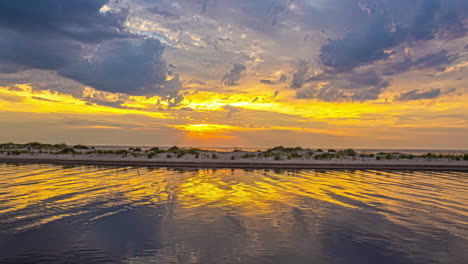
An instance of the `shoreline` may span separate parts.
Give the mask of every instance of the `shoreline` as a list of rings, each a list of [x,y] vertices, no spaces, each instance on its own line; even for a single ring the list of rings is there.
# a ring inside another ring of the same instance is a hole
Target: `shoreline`
[[[468,172],[468,163],[459,163],[451,164],[436,162],[375,162],[355,161],[341,162],[335,161],[323,162],[288,162],[276,161],[272,162],[258,161],[254,162],[244,161],[211,161],[201,160],[196,162],[190,161],[158,161],[154,160],[150,161],[142,160],[100,159],[81,159],[39,158],[23,157],[25,158],[16,157],[12,158],[0,157],[0,163],[9,164],[39,164],[72,165],[117,166],[161,167],[174,168],[203,168],[250,169],[352,169],[399,170],[416,170],[439,171],[457,171]]]

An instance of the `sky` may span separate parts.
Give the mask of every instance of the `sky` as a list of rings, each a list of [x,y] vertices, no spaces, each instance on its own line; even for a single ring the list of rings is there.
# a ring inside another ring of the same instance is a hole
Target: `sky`
[[[102,145],[268,147],[281,145],[290,146],[342,148],[468,149],[468,36],[468,2],[463,0],[169,0],[1,0],[0,8],[0,142],[39,142]]]

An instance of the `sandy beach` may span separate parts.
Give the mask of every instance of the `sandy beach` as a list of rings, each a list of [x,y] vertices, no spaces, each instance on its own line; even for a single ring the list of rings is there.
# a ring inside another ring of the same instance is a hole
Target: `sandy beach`
[[[268,160],[270,159],[247,158],[231,159],[233,156],[237,157],[242,156],[238,153],[226,153],[217,159],[199,158],[197,159],[189,156],[168,158],[158,157],[149,158],[145,157],[120,157],[109,155],[61,155],[39,154],[35,155],[25,154],[14,156],[9,156],[4,154],[0,154],[0,162],[12,164],[51,164],[74,165],[123,166],[171,167],[184,168],[241,168],[264,169],[367,169],[390,170],[435,170],[468,171],[468,161],[412,159],[414,160],[378,160],[367,158],[318,160],[312,159]],[[221,156],[218,152],[217,155]]]

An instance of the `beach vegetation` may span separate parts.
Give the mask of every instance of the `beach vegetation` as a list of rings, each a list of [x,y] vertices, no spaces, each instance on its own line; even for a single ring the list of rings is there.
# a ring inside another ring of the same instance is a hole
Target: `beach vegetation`
[[[199,154],[199,153],[201,150],[197,148],[190,148],[192,149],[185,150],[187,154],[195,155]]]
[[[176,146],[174,146],[170,148],[166,151],[168,152],[175,153],[180,150],[179,149],[177,146]]]
[[[339,155],[334,153],[322,153],[320,154],[314,155],[313,158],[317,160],[329,160],[334,159],[339,157]]]
[[[398,152],[388,152],[368,153],[358,152],[352,149],[338,150],[330,149],[326,150],[318,149],[304,149],[300,147],[290,147],[279,146],[265,150],[253,152],[236,149],[232,151],[240,154],[228,156],[226,157],[231,160],[257,158],[257,159],[270,158],[275,160],[294,159],[299,159],[301,158],[321,160],[344,159],[351,159],[356,160],[361,157],[364,162],[368,158],[374,158],[377,160],[383,160],[406,159],[410,160],[417,159],[436,160],[463,161],[468,161],[468,153],[440,153],[410,154]],[[32,155],[43,154],[57,155],[61,154],[76,155],[90,155],[94,154],[99,155],[116,155],[124,157],[130,155],[134,157],[144,157],[153,158],[162,153],[167,153],[166,158],[180,158],[189,155],[198,159],[202,155],[207,158],[216,159],[227,152],[206,151],[201,149],[195,148],[185,149],[174,146],[166,150],[155,147],[142,151],[140,147],[124,149],[102,149],[78,144],[69,146],[65,143],[57,144],[44,144],[37,142],[31,142],[24,144],[9,143],[0,144],[0,153],[6,155],[15,155],[28,154]]]
[[[264,152],[287,152],[300,151],[304,149],[300,147],[293,147],[295,148],[290,147],[278,146],[275,147],[270,149],[268,149]]]
[[[46,147],[50,146],[48,145],[50,144],[42,144],[38,142],[29,142],[31,143],[27,143],[22,146],[29,149],[40,149]]]
[[[298,158],[302,158],[302,155],[301,155],[296,151],[292,152],[289,154],[290,157],[294,159]]]
[[[348,149],[340,151],[337,153],[345,156],[351,156],[353,157],[357,155],[357,152],[355,150],[351,149]]]
[[[119,155],[125,155],[125,157],[128,153],[128,151],[124,149],[119,149],[118,151],[117,149],[114,153],[114,154]]]
[[[240,157],[244,159],[253,158],[257,156],[258,155],[254,154],[245,154]]]
[[[81,152],[77,152],[75,149],[71,148],[63,148],[63,149],[54,153],[55,154],[81,154]]]
[[[61,144],[55,144],[54,143],[53,148],[59,149],[63,149],[68,147],[67,144],[63,143],[59,143]]]
[[[10,142],[8,143],[4,143],[0,144],[0,148],[3,149],[12,149],[16,144]]]
[[[28,153],[29,152],[25,151],[14,150],[12,151],[7,152],[7,155],[12,155],[17,156],[19,155]]]
[[[424,158],[429,159],[434,159],[438,157],[437,154],[435,154],[428,152],[430,153],[424,154],[420,157]]]
[[[87,146],[78,144],[78,145],[73,146],[73,149],[77,149],[86,150],[90,148],[88,147]]]

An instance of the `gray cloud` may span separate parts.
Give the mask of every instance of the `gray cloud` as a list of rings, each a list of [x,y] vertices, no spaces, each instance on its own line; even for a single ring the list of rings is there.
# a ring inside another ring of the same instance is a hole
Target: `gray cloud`
[[[33,36],[19,32],[10,31],[0,28],[0,63],[6,71],[8,73],[16,72],[27,69],[42,69],[53,70],[61,68],[70,63],[75,59],[83,55],[83,48],[78,41],[49,38],[37,38]]]
[[[316,84],[312,84],[299,89],[296,92],[296,98],[303,99],[317,99],[322,101],[331,102],[358,101],[365,101],[378,99],[381,92],[385,89],[386,85],[371,87],[367,87],[356,90],[352,90],[346,89],[335,84],[321,85]]]
[[[159,40],[149,39],[125,39],[101,44],[95,53],[89,58],[82,59],[76,63],[72,63],[61,69],[58,74],[77,81],[81,83],[104,91],[143,95],[159,93],[160,89],[166,78],[166,69],[165,64],[161,57],[164,49]]]
[[[296,98],[303,99],[317,99],[329,102],[344,101],[349,99],[349,96],[346,95],[343,90],[334,87],[329,85],[323,86],[319,86],[316,84],[311,84],[296,91]]]
[[[238,113],[242,111],[242,108],[237,107],[229,105],[225,105],[224,108],[224,109],[228,111],[227,116],[226,114],[226,118],[232,118],[235,113]]]
[[[439,67],[441,71],[442,70],[446,68],[443,66],[445,66],[453,62],[456,58],[456,56],[449,54],[449,52],[445,50],[442,50],[441,52],[429,54],[418,59],[414,62],[414,67],[418,69],[422,69],[435,67]]]
[[[291,83],[290,87],[293,88],[298,89],[296,88],[301,88],[305,80],[307,72],[308,72],[309,68],[307,61],[301,59],[294,62],[292,71],[291,76]]]
[[[415,60],[410,58],[406,58],[402,61],[396,62],[391,62],[386,64],[382,72],[386,75],[392,75],[413,70],[419,70],[431,68],[435,68],[439,71],[443,71],[447,65],[451,63],[456,60],[456,55],[452,54],[445,50],[441,50],[440,52],[432,53],[426,55],[422,57]]]
[[[398,32],[389,32],[385,25],[385,23],[376,19],[371,28],[364,32],[349,33],[342,39],[330,40],[320,48],[320,60],[327,70],[333,72],[343,72],[352,70],[357,67],[370,63],[374,61],[387,58],[390,55],[385,52],[386,49],[396,46],[401,40],[401,34]]]
[[[374,1],[378,12],[370,12],[369,22],[367,27],[357,29],[348,33],[342,39],[329,39],[320,49],[320,60],[325,69],[332,72],[343,72],[350,71],[360,66],[370,64],[378,60],[387,59],[390,54],[387,50],[395,47],[405,42],[411,42],[417,40],[427,40],[434,39],[439,32],[441,36],[460,37],[465,35],[466,31],[463,27],[459,28],[465,15],[454,10],[462,2],[458,0],[449,1],[443,5],[437,0],[426,0],[422,1],[400,2],[401,6],[396,6],[397,3],[388,3]],[[405,23],[403,15],[411,18]],[[400,9],[406,7],[406,12]],[[364,1],[370,4],[371,1]],[[401,21],[397,20],[401,17]]]
[[[360,72],[356,71],[343,73],[325,73],[308,78],[303,82],[309,84],[296,92],[296,97],[304,99],[309,98],[319,99],[325,101],[362,101],[378,99],[379,95],[390,85],[390,81],[385,79],[374,70]]]
[[[88,0],[72,1],[50,0],[37,1],[31,0],[20,1],[6,0],[0,2],[0,73],[12,73],[32,69],[48,70],[57,72],[60,76],[65,77],[103,91],[142,95],[150,95],[159,94],[164,90],[164,95],[177,94],[181,85],[174,85],[174,81],[170,83],[166,82],[166,64],[162,57],[164,46],[157,39],[144,39],[125,31],[123,24],[127,16],[127,10],[123,9],[118,12],[100,12],[101,7],[109,1],[105,0]],[[166,89],[162,89],[166,85]]]
[[[274,85],[282,83],[284,83],[288,78],[286,74],[281,74],[276,80],[266,79],[261,79],[260,82],[264,84]]]
[[[424,53],[431,49],[423,42],[434,39],[449,40],[466,36],[465,20],[468,8],[463,0],[396,0],[392,1],[372,0],[341,0],[317,1],[295,0],[234,1],[228,0],[157,0],[130,0],[112,1],[112,11],[100,12],[101,7],[111,0],[88,0],[66,1],[58,0],[24,1],[0,0],[0,73],[24,72],[29,69],[46,70],[88,86],[104,91],[143,95],[159,94],[175,102],[180,101],[182,84],[175,71],[187,72],[195,78],[205,81],[221,77],[221,84],[229,86],[236,85],[242,76],[261,76],[260,82],[270,85],[279,85],[283,83],[296,91],[299,98],[316,98],[329,101],[375,99],[390,83],[388,76],[412,70],[433,68],[440,71],[455,60],[455,53],[446,41],[440,46],[446,50],[430,54]],[[300,58],[286,74],[279,77],[265,74],[277,70],[273,65],[281,65],[295,58]],[[400,54],[404,47],[415,47],[420,44],[422,48],[417,58]],[[218,70],[227,61],[234,66],[225,73]],[[165,66],[164,53],[177,67]],[[321,75],[311,77],[312,72],[322,69]],[[166,81],[167,75],[175,77],[172,81]],[[197,73],[200,64],[207,67]],[[169,45],[166,51],[161,43]],[[372,64],[383,59],[384,63]],[[142,35],[152,38],[143,40]],[[307,40],[304,46],[304,35]]]
[[[97,42],[114,38],[119,38],[129,35],[123,30],[123,23],[126,17],[126,11],[118,13],[110,12],[104,14],[99,12],[102,6],[106,4],[109,0],[81,0],[77,1],[45,0],[38,1],[32,0],[24,0],[20,1],[12,0],[2,0],[0,3],[0,27],[30,35],[35,38],[44,39],[68,38],[88,43],[93,42]]]
[[[236,1],[224,0],[203,0],[201,1],[192,1],[195,6],[195,10],[199,10],[205,15],[217,19],[222,19],[227,22],[234,22],[245,27],[264,32],[269,32],[275,27],[283,14],[287,12],[287,8],[291,0],[265,0],[261,1],[241,0]]]
[[[441,90],[439,89],[433,89],[429,91],[423,92],[422,92],[418,89],[416,89],[402,94],[396,99],[399,101],[408,101],[413,100],[428,99],[432,99],[437,97],[441,95]]]
[[[232,86],[237,85],[237,81],[240,80],[241,76],[241,73],[245,70],[246,70],[245,66],[244,66],[240,64],[234,64],[232,69],[224,75],[221,79],[221,84],[229,86]]]
[[[377,72],[373,70],[368,71],[364,72],[350,74],[348,78],[348,80],[352,83],[356,85],[367,86],[375,86],[380,85],[384,82],[381,76],[377,74]]]

